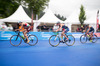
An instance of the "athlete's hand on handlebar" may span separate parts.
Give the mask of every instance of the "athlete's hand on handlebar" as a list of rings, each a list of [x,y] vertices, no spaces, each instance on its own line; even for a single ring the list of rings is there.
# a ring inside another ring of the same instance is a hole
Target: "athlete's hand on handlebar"
[[[15,31],[20,31],[17,29],[15,29]]]

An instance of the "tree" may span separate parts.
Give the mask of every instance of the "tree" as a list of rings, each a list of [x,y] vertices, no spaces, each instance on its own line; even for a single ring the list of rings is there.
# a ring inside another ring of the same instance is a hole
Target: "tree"
[[[33,10],[34,15],[38,14],[39,16],[40,12],[45,8],[46,5],[47,7],[49,0],[0,0],[0,17],[7,17],[11,15],[11,14],[15,12],[19,5],[29,6],[28,7],[28,8],[31,12]]]
[[[63,21],[67,20],[66,19],[66,17],[62,16],[59,14],[55,14],[56,17]]]
[[[9,16],[16,11],[16,8],[18,8],[18,4],[12,0],[0,0],[0,17],[4,18]]]
[[[41,18],[45,13],[46,12],[41,11],[39,17],[37,18]]]
[[[86,20],[86,17],[84,7],[85,6],[81,5],[79,17],[79,22],[80,20],[81,25],[83,25],[85,20]]]
[[[47,6],[49,1],[50,0],[25,0],[27,5],[28,5],[29,9],[32,10],[33,10],[34,15],[38,14],[39,15],[41,11],[45,9],[45,6]]]

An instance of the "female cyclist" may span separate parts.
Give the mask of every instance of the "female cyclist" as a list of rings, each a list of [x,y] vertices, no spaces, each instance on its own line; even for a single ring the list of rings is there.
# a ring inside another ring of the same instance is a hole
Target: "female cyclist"
[[[26,23],[19,21],[18,24],[22,27],[20,29],[16,29],[15,31],[17,31],[18,30],[18,31],[22,30],[23,27],[25,29],[22,31],[24,35],[24,36],[27,40],[27,43],[31,42],[30,41],[28,38],[27,33],[32,30],[31,26],[27,23]]]
[[[61,36],[61,40],[62,38],[61,42],[65,42],[63,40],[63,36],[68,40],[67,36],[64,34],[66,33],[70,30],[69,29],[66,25],[65,27],[65,24],[61,24],[60,22],[57,22],[57,26],[59,26],[59,28],[55,31],[57,32],[61,30],[62,28]]]

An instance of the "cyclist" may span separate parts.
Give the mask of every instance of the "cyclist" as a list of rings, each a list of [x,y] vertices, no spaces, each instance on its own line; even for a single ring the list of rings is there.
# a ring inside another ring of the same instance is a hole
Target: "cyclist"
[[[94,32],[94,28],[88,25],[85,26],[85,31],[83,31],[87,33],[85,34],[89,37],[90,35],[90,40],[89,38],[90,42],[92,42],[92,37]],[[89,35],[87,35],[88,33]]]
[[[24,36],[27,40],[27,43],[31,42],[30,41],[28,38],[27,33],[32,30],[30,25],[28,23],[24,23],[20,21],[17,23],[22,27],[20,29],[16,29],[15,31],[17,31],[18,30],[18,31],[22,30],[23,27],[25,29],[22,31],[24,35]]]
[[[58,26],[60,27],[56,30],[54,31],[56,32],[60,31],[62,28],[61,38],[61,42],[65,42],[63,40],[63,36],[68,40],[67,36],[64,34],[66,33],[70,30],[69,29],[66,25],[65,27],[65,24],[61,24],[60,22],[57,22],[57,26]]]

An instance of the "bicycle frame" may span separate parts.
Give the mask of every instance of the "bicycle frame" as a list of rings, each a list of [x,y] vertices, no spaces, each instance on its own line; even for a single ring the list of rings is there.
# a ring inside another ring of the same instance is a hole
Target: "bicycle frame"
[[[91,40],[90,34],[88,37],[86,33],[85,34],[83,34],[80,38],[81,43],[86,43],[88,41],[86,40]],[[92,38],[92,43],[95,43],[97,40],[98,39],[96,35],[93,33]],[[81,39],[83,35],[83,39],[86,38],[85,41],[81,40]],[[88,32],[88,34],[89,34],[89,33]]]
[[[61,36],[59,36],[60,34],[58,31],[57,34],[54,40],[55,42],[58,36],[59,37],[60,37],[61,40]],[[63,41],[65,40],[63,39],[62,39]],[[65,35],[66,35],[66,34],[65,33]],[[65,36],[64,35],[64,37],[65,37]]]
[[[18,39],[18,36],[20,36],[23,40],[22,36],[21,36],[19,31],[15,31],[16,34],[17,32],[17,36],[18,35],[16,39]]]
[[[88,34],[90,36],[88,32],[87,34],[85,32],[84,36],[85,35],[88,40],[90,40],[88,39],[91,38],[86,35]],[[95,35],[94,32],[93,35]]]
[[[20,35],[21,32],[19,31],[15,31],[15,34],[16,32],[18,36],[17,36],[16,40],[17,40],[19,35],[24,41],[25,42],[27,41],[21,37],[23,36]],[[29,33],[27,33],[27,36],[29,36]]]
[[[16,35],[11,36],[10,41],[11,45],[15,46],[19,46],[22,42],[23,39],[24,41],[24,42],[30,45],[31,46],[33,46],[37,44],[38,40],[37,36],[29,34],[28,32],[27,34],[29,40],[31,40],[27,43],[27,39],[23,37],[20,33],[22,32],[18,31],[15,31]],[[17,41],[18,39],[18,43],[16,45],[16,42],[14,42],[15,41]],[[15,40],[13,41],[13,40],[13,39]],[[15,37],[16,38],[14,38],[14,37]],[[34,40],[35,39],[37,40]],[[20,40],[20,41],[19,42],[19,40]]]
[[[69,46],[72,46],[75,42],[75,38],[71,35],[64,34],[66,35],[68,39],[67,40],[65,36],[62,38],[61,37],[59,32],[55,32],[55,35],[52,35],[49,39],[49,44],[54,47],[58,46],[60,43],[64,43]],[[62,39],[62,41],[60,40]]]

